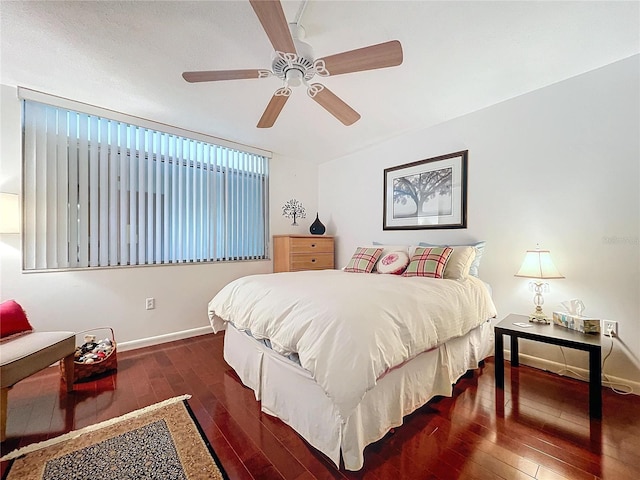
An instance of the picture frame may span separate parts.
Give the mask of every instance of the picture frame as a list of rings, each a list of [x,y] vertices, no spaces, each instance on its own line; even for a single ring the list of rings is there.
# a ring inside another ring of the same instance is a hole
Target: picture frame
[[[384,169],[383,230],[442,229],[467,228],[467,174],[468,150],[465,150]]]

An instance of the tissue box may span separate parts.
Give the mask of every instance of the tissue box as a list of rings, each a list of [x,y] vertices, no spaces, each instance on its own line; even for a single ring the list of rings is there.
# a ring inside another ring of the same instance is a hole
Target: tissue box
[[[562,312],[557,312],[553,311],[553,322],[558,325],[585,333],[600,334],[600,320],[594,318],[578,315]]]

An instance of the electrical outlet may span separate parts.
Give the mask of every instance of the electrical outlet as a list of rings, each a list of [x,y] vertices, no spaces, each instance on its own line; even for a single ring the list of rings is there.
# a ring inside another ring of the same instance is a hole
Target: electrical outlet
[[[146,305],[146,310],[150,310],[155,309],[155,299],[151,297],[152,298],[146,298],[146,302],[145,307]]]
[[[607,336],[609,336],[616,337],[618,333],[618,321],[604,320],[603,323],[603,334]]]

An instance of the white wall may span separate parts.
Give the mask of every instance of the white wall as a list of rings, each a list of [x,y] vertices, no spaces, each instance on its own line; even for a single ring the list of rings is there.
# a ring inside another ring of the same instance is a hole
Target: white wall
[[[373,241],[393,243],[488,241],[480,269],[481,277],[492,285],[500,319],[510,313],[528,314],[534,305],[525,279],[514,277],[527,250],[537,245],[549,250],[564,279],[550,281],[551,292],[545,295],[545,308],[550,313],[563,299],[580,298],[585,302],[587,315],[619,321],[619,337],[604,372],[634,382],[640,382],[640,88],[638,55],[628,59],[428,129],[408,134],[377,146],[321,165],[319,169],[319,209],[329,221],[328,233],[337,235],[338,266],[346,264],[356,246]],[[383,169],[468,148],[469,152],[468,199],[468,229],[450,230],[382,231]],[[527,343],[520,352],[553,362],[563,362],[560,348]],[[587,354],[565,349],[569,364],[587,369]],[[416,99],[416,108],[429,108],[429,91],[424,98]],[[608,350],[609,338],[603,342]]]
[[[270,188],[271,234],[310,234],[309,227],[314,220],[317,210],[317,202],[318,190],[317,175],[318,169],[317,165],[298,159],[292,159],[287,157],[279,156],[271,163]],[[298,227],[292,225],[293,219],[282,216],[282,206],[291,199],[295,199],[301,202],[305,208],[306,218],[297,218]]]
[[[21,273],[20,235],[0,235],[0,300],[15,298],[25,308],[34,327],[40,330],[65,330],[78,331],[97,326],[108,325],[114,327],[117,339],[125,349],[210,331],[208,327],[207,304],[214,294],[231,280],[250,274],[272,272],[271,260],[197,265],[152,266],[97,270],[38,273]],[[301,221],[299,227],[291,227],[281,216],[281,205],[291,197],[296,197],[315,212],[317,201],[317,169],[295,160],[274,156],[270,164],[270,183],[271,233],[308,232],[309,222]],[[0,192],[20,193],[21,188],[21,129],[20,106],[15,88],[2,85],[0,92]],[[145,300],[148,296],[156,298],[156,309],[145,311]]]

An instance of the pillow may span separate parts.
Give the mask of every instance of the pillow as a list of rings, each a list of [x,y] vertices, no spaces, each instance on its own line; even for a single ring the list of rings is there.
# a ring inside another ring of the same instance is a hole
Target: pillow
[[[382,253],[383,248],[377,247],[372,248],[362,247],[358,247],[347,265],[343,270],[347,272],[358,273],[371,273],[378,259]]]
[[[472,262],[469,272],[470,275],[477,277],[479,277],[479,267],[483,254],[486,243],[486,241],[479,241],[481,242],[467,244],[455,245],[445,245],[453,247],[460,246],[472,246],[476,248],[476,254],[475,258]],[[424,242],[419,243],[420,246],[433,247],[438,245],[431,244]]]
[[[7,338],[7,337],[26,332],[32,331],[33,329],[28,320],[26,314],[20,305],[13,300],[8,300],[0,304],[0,338]]]
[[[409,250],[409,246],[407,245],[389,245],[376,242],[373,242],[373,247],[376,248],[383,248],[383,256],[384,254],[396,251],[401,251],[408,252]]]
[[[411,253],[409,250],[409,246],[405,245],[387,245],[377,242],[373,242],[373,248],[384,248],[380,258],[378,262],[374,268],[374,271],[379,271],[378,264],[379,266],[380,261],[383,257],[389,253],[396,252],[402,252],[407,253],[408,258],[411,259]]]
[[[467,277],[472,263],[476,255],[476,248],[471,246],[455,246],[451,254],[445,268],[443,278],[457,280],[461,280]]]
[[[376,266],[377,271],[382,274],[392,274],[399,275],[403,273],[410,261],[410,259],[407,253],[403,251],[394,251],[382,256],[377,263]]]
[[[403,275],[408,277],[415,276],[438,278],[442,278],[446,264],[453,250],[451,247],[417,247],[409,265]]]

